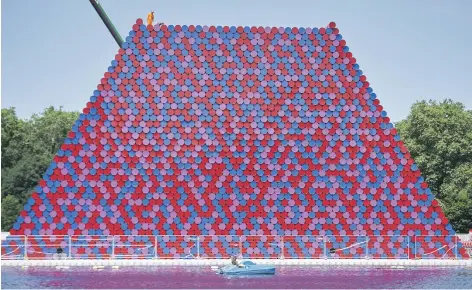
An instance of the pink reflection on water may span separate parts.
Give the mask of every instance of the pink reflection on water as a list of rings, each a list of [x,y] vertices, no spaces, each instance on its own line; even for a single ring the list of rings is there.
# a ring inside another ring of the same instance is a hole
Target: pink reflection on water
[[[217,274],[208,267],[168,267],[148,266],[146,267],[121,267],[117,270],[107,267],[102,270],[94,270],[90,267],[72,267],[60,270],[50,267],[31,267],[25,270],[18,267],[2,267],[2,288],[92,288],[96,289],[113,288],[141,289],[158,288],[231,288],[250,289],[257,288],[262,289],[285,288],[355,288],[421,288],[425,289],[434,288],[441,288],[468,289],[472,288],[472,270],[456,268],[440,269],[436,268],[410,268],[400,269],[365,267],[360,268],[350,267],[300,267],[278,266],[275,275],[269,276],[243,276],[229,277]]]

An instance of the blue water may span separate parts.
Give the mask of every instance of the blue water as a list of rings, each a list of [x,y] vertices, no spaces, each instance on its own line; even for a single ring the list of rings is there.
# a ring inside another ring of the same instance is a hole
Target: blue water
[[[387,267],[341,267],[279,266],[275,275],[271,276],[228,277],[217,274],[209,267],[190,267],[150,266],[148,267],[122,267],[118,269],[112,269],[108,267],[102,270],[95,270],[90,267],[72,267],[68,269],[57,269],[49,267],[31,267],[24,269],[17,267],[2,267],[1,274],[2,279],[1,284],[2,289],[23,288],[54,288],[58,289],[71,288],[195,288],[295,288],[383,288],[423,288],[472,289],[472,268],[416,268],[394,269]]]

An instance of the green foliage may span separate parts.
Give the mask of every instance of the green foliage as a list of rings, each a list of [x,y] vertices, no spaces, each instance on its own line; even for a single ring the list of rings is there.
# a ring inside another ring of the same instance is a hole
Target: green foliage
[[[1,161],[1,165],[2,173],[4,168],[8,168],[13,166],[21,157],[21,153],[25,151],[26,144],[25,143],[25,138],[26,134],[25,130],[25,122],[17,118],[15,108],[11,108],[7,109],[2,109],[1,112],[1,144],[2,142],[1,151],[2,156]]]
[[[466,227],[472,222],[470,215],[472,210],[470,203],[464,202],[462,197],[467,195],[465,191],[459,194],[459,184],[466,185],[463,179],[468,173],[467,169],[472,161],[472,111],[466,109],[463,104],[446,99],[442,102],[428,101],[423,101],[415,103],[406,119],[396,124],[397,129],[433,193],[440,202],[455,231],[467,231]],[[467,212],[470,213],[462,218],[456,215]],[[471,195],[469,186],[469,197]]]
[[[2,230],[9,230],[22,207],[30,196],[32,191],[43,175],[73,124],[78,118],[79,112],[67,112],[60,109],[58,110],[53,107],[49,107],[40,114],[34,114],[29,120],[21,120],[17,116],[14,108],[2,109],[2,123],[1,127],[2,145],[2,162],[1,166],[2,172],[1,179],[2,183],[1,187],[2,193]]]
[[[461,232],[468,232],[469,228],[472,223],[472,163],[464,163],[455,168],[451,175],[447,177],[441,187],[441,191],[443,196],[443,206],[445,214],[453,225],[456,231]]]
[[[2,170],[2,196],[9,195],[14,195],[23,205],[29,197],[33,189],[38,183],[44,173],[52,160],[52,156],[48,156],[51,154],[40,154],[36,155],[31,153],[26,153],[13,167]]]
[[[52,157],[57,151],[63,143],[74,122],[79,118],[79,112],[68,112],[60,110],[55,110],[54,107],[49,107],[41,114],[34,114],[27,124],[28,131],[30,132],[28,143],[32,144],[33,150],[36,152],[40,152],[48,154]]]
[[[12,195],[9,195],[2,199],[1,209],[2,213],[2,218],[1,225],[2,229],[10,229],[12,224],[14,223],[17,216],[21,209],[21,206],[17,198]]]

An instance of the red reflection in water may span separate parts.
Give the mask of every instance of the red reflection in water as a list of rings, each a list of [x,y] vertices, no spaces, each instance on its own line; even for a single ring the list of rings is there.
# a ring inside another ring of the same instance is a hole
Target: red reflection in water
[[[278,267],[275,276],[247,276],[229,277],[217,274],[208,267],[163,267],[151,266],[149,267],[122,267],[118,269],[112,269],[108,267],[102,270],[95,270],[90,267],[71,267],[67,269],[60,269],[41,267],[22,269],[18,267],[2,267],[2,288],[129,288],[252,288],[266,289],[275,288],[344,288],[354,289],[363,288],[472,288],[472,269],[448,268],[413,268],[399,269],[362,267],[364,268],[344,267]]]

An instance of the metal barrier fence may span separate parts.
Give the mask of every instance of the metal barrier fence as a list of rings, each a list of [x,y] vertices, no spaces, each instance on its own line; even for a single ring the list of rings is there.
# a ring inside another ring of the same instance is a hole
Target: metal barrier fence
[[[259,259],[390,259],[456,259],[461,256],[458,247],[460,240],[458,236],[320,236],[236,236],[232,235],[222,236],[178,236],[126,236],[122,235],[108,236],[8,236],[1,244],[2,259],[201,259],[227,259],[234,255],[244,258]],[[58,248],[62,249],[62,254],[57,253]]]
[[[438,255],[445,259],[454,259],[458,257],[458,248],[459,236],[414,236],[415,252],[415,258],[428,259],[435,259]]]

